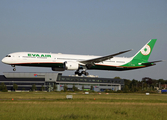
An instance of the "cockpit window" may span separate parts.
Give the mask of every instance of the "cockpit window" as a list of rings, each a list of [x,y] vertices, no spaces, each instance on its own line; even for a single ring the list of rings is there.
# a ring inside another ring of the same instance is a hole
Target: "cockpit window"
[[[11,57],[11,55],[6,55],[6,57]]]

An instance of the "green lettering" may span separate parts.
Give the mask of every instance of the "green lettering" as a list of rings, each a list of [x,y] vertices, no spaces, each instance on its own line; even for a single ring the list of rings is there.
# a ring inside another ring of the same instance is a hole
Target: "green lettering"
[[[45,57],[42,53],[41,57]]]
[[[51,57],[51,55],[47,55],[47,57]]]
[[[33,57],[37,56],[35,55],[37,54],[32,54]]]
[[[36,57],[40,57],[39,54],[36,54]]]
[[[51,57],[51,55],[50,55],[44,54],[46,55],[42,54],[41,55],[37,54],[28,54],[29,57]]]
[[[45,55],[45,57],[51,57],[51,55]]]

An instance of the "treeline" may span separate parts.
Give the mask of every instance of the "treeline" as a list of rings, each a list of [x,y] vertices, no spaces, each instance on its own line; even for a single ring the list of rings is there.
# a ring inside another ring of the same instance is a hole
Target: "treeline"
[[[125,81],[125,84],[123,90],[123,92],[127,93],[128,92],[147,92],[145,91],[149,92],[153,92],[157,91],[157,87],[159,90],[164,89],[164,85],[163,87],[162,84],[167,84],[167,80],[160,79],[158,80],[153,79],[146,77],[144,78],[140,81],[134,79],[132,80],[125,79],[124,83]]]

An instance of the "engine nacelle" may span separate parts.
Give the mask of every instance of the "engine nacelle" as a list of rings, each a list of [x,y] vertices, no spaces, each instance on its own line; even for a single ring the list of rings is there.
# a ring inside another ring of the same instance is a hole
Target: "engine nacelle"
[[[79,64],[76,62],[74,62],[68,61],[64,63],[66,71],[67,70],[77,70],[79,68]]]

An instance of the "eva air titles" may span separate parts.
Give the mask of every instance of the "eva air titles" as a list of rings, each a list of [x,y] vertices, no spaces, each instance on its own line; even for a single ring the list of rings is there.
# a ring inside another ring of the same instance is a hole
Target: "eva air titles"
[[[51,59],[51,55],[45,54],[28,54],[28,57],[36,57],[49,58],[50,57]]]

